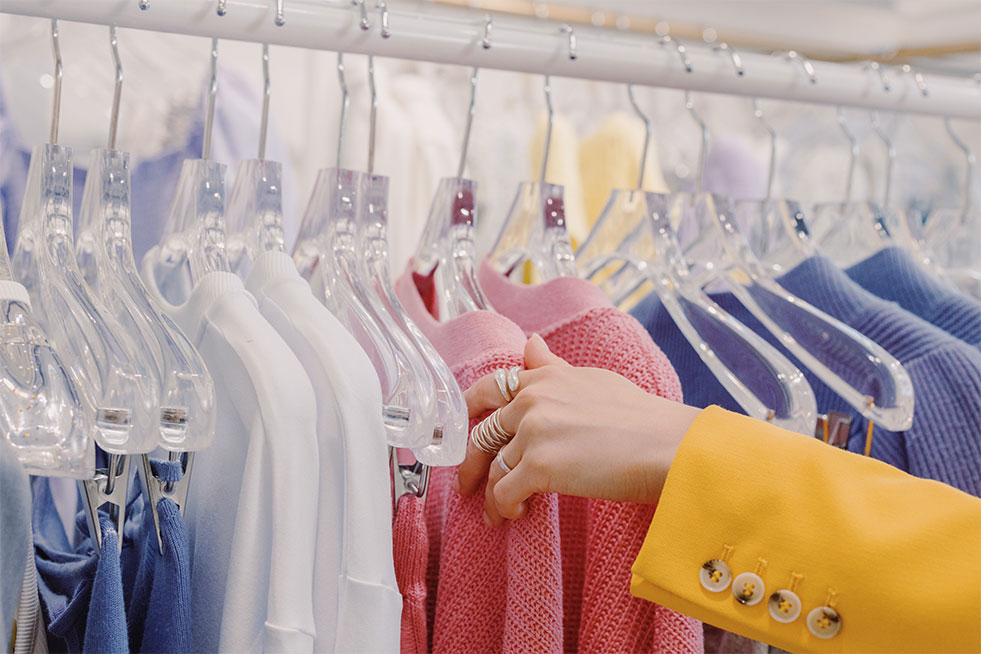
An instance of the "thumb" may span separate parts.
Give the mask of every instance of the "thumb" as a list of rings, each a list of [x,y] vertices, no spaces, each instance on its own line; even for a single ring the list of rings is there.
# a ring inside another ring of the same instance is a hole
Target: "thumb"
[[[538,334],[534,334],[526,343],[524,354],[526,369],[532,369],[541,367],[549,364],[566,366],[570,365],[561,358],[551,352],[545,342]]]

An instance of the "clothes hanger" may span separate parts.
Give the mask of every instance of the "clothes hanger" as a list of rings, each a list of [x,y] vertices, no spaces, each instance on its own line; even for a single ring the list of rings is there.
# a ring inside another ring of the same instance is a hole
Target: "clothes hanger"
[[[365,282],[360,270],[365,253],[360,247],[358,214],[361,209],[362,173],[341,168],[346,120],[349,97],[344,76],[343,53],[338,54],[338,77],[342,92],[342,106],[336,168],[321,169],[303,218],[294,252],[294,261],[317,295],[360,343],[372,361],[381,382],[388,445],[407,448],[426,447],[433,441],[436,413],[435,388],[425,364],[407,335],[400,329],[379,298]],[[369,167],[374,163],[374,133],[369,135]],[[362,1],[357,6],[362,14],[361,29],[370,29]],[[373,87],[373,60],[369,57],[369,84]]]
[[[677,202],[668,195],[643,191],[643,182],[652,126],[651,119],[642,112],[634,96],[632,86],[627,85],[628,98],[635,112],[645,125],[645,138],[637,184],[634,190],[615,189],[589,235],[577,252],[577,263],[585,278],[596,279],[615,271],[619,273],[619,295],[631,296],[642,286],[650,283],[667,311],[700,358],[747,414],[800,433],[813,434],[817,414],[815,396],[802,373],[772,346],[714,303],[691,278],[670,221]]]
[[[225,198],[224,182],[226,165],[210,160],[210,154],[217,89],[218,38],[212,38],[210,52],[210,77],[201,158],[183,160],[174,201],[167,218],[159,245],[147,252],[142,261],[142,272],[144,279],[151,280],[164,299],[176,305],[182,304],[196,283],[208,274],[215,272],[231,272],[225,248]]]
[[[115,25],[109,27],[110,41],[116,77],[107,148],[92,150],[83,196],[75,254],[81,271],[90,287],[126,332],[132,335],[159,390],[159,430],[157,444],[167,452],[171,460],[180,462],[184,471],[180,482],[165,483],[152,473],[149,454],[142,454],[141,484],[148,497],[158,538],[158,546],[162,549],[156,500],[165,496],[173,500],[183,513],[194,451],[208,447],[213,442],[215,427],[215,388],[203,360],[172,319],[162,313],[150,297],[139,274],[132,251],[129,153],[115,150],[123,77]]]
[[[544,91],[547,114],[547,120],[542,162],[538,181],[521,183],[502,228],[488,255],[489,262],[499,272],[507,276],[523,273],[523,264],[527,261],[536,275],[543,281],[555,278],[576,276],[575,259],[569,235],[566,228],[562,185],[547,184],[546,175],[554,114],[551,99],[551,75],[545,74],[544,79]],[[560,27],[560,33],[568,34],[568,57],[573,60],[577,58],[575,31],[570,25]]]
[[[898,361],[870,339],[786,291],[775,280],[753,251],[737,224],[733,203],[725,197],[699,193],[687,197],[680,221],[681,244],[693,275],[702,287],[719,282],[728,287],[743,306],[752,314],[799,360],[841,397],[872,423],[877,423],[891,431],[901,431],[911,426],[913,413],[913,393],[909,376]],[[865,384],[858,388],[845,381],[836,371],[853,367],[857,361],[865,366]],[[706,143],[704,122],[692,111],[693,117],[703,130],[702,148]]]
[[[481,290],[475,271],[476,248],[475,238],[477,182],[463,178],[470,135],[474,116],[479,68],[474,67],[471,74],[471,92],[460,157],[456,177],[442,178],[434,196],[428,219],[412,260],[413,272],[426,277],[433,276],[438,318],[444,321],[475,310],[491,310],[491,306]],[[490,49],[493,19],[486,16],[482,45],[483,49]]]
[[[252,263],[265,251],[286,252],[282,198],[282,163],[265,159],[271,86],[269,71],[269,44],[262,44],[263,95],[258,152],[258,158],[244,161],[239,166],[229,201],[226,219],[227,227],[227,251],[232,271],[244,278],[248,275]]]
[[[155,448],[159,432],[159,390],[150,366],[131,337],[87,285],[74,256],[72,206],[72,149],[57,144],[62,71],[57,19],[52,21],[52,38],[55,61],[55,82],[50,143],[33,149],[13,262],[14,270],[28,292],[35,315],[66,364],[88,413],[94,418],[94,441],[108,456],[108,466],[97,470],[94,476],[80,483],[92,538],[101,550],[102,536],[96,509],[107,502],[120,535],[125,517],[125,506],[130,477],[130,455],[144,454]]]

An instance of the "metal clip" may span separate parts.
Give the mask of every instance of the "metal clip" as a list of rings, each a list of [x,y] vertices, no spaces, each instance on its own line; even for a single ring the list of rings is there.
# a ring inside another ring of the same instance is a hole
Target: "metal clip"
[[[424,503],[427,494],[431,471],[430,467],[416,461],[410,464],[401,464],[398,459],[398,448],[389,447],[390,464],[393,482],[393,512],[396,507],[399,499],[404,495],[411,494],[421,498]]]
[[[160,553],[163,554],[163,546],[157,507],[158,503],[161,499],[169,499],[176,504],[182,516],[188,495],[189,484],[194,452],[169,452],[169,462],[179,462],[181,466],[181,475],[179,479],[162,479],[154,472],[153,467],[149,454],[141,454],[141,463],[142,467],[140,475],[141,485],[145,500],[145,508],[151,511]]]
[[[131,477],[130,470],[130,456],[110,453],[108,467],[97,469],[93,478],[79,481],[80,490],[85,502],[86,518],[90,534],[96,545],[97,551],[101,551],[102,537],[98,514],[99,507],[108,502],[111,521],[115,523],[118,536],[118,547],[121,552],[123,539],[123,529],[125,521],[125,511]]]

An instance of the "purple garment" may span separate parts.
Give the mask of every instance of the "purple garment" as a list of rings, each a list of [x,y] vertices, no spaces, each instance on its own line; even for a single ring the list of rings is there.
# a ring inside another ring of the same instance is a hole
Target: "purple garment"
[[[870,257],[846,270],[848,276],[866,290],[883,299],[898,303],[902,308],[961,340],[981,349],[981,302],[966,295],[936,279],[906,251],[895,246],[881,250]]]
[[[894,305],[863,290],[827,260],[817,256],[800,264],[777,280],[789,291],[877,342],[904,365],[914,387],[915,403],[913,426],[905,432],[891,432],[875,426],[871,455],[915,475],[942,481],[976,496],[981,496],[981,371],[981,352]],[[680,331],[656,296],[651,295],[631,311],[645,326],[679,373],[686,403],[700,408],[714,404],[742,413],[741,408],[709,371]],[[839,411],[853,417],[848,449],[862,452],[868,422],[780,345],[777,339],[729,293],[712,294],[712,299],[738,320],[782,351],[805,375],[816,396],[818,412]],[[869,388],[870,380],[864,376],[861,362],[845,362],[845,368],[835,371],[859,388]],[[747,382],[751,389],[759,379],[752,376]]]

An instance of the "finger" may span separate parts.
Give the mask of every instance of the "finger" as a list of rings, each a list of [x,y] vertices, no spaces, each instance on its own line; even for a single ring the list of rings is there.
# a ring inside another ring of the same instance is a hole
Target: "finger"
[[[489,374],[479,379],[464,392],[464,397],[467,404],[469,417],[472,419],[493,410],[504,406],[507,402],[502,394],[493,374]],[[519,390],[525,387],[530,380],[527,371],[519,371]]]
[[[468,442],[465,460],[458,468],[455,483],[455,490],[463,496],[470,496],[475,492],[487,473],[488,467],[494,458],[480,450],[471,441]]]
[[[570,365],[561,358],[551,352],[545,342],[538,334],[534,334],[526,343],[524,352],[526,368],[530,370],[551,364],[564,366],[568,367]]]
[[[488,473],[488,480],[485,489],[485,498],[484,509],[487,521],[489,526],[496,527],[500,526],[504,523],[505,519],[498,510],[494,496],[494,488],[506,475],[512,473],[505,473],[502,467],[496,462],[492,461]]]
[[[505,447],[503,456],[512,470],[506,474],[495,461],[491,468],[496,467],[501,471],[493,487],[489,482],[484,511],[490,515],[500,516],[501,520],[507,519],[512,520],[522,518],[527,514],[527,501],[530,496],[539,490],[535,483],[535,478],[531,466],[521,463],[521,459],[516,455],[514,450],[509,451]],[[516,459],[517,463],[513,462],[512,458]]]

